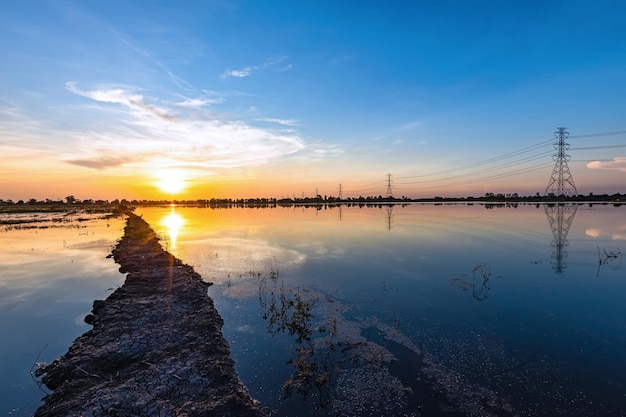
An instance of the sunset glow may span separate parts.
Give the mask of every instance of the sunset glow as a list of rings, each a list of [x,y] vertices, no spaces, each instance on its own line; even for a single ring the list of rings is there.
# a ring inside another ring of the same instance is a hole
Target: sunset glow
[[[157,185],[159,189],[165,193],[173,195],[175,194],[179,194],[184,191],[187,187],[187,179],[184,174],[184,173],[179,170],[162,170],[156,172],[157,181],[156,185]]]
[[[70,195],[83,199],[182,199],[329,196],[352,197],[385,195],[391,186],[393,195],[413,198],[514,193],[529,195],[544,191],[554,164],[553,132],[560,125],[569,129],[569,166],[580,194],[626,192],[626,71],[626,36],[623,30],[626,11],[616,3],[575,1],[538,8],[534,3],[489,1],[480,8],[469,2],[456,2],[452,8],[435,2],[398,2],[394,7],[381,3],[354,6],[320,2],[292,3],[264,2],[262,8],[254,3],[215,2],[180,5],[169,1],[157,7],[144,0],[123,3],[41,0],[36,8],[18,1],[2,5],[0,36],[11,41],[0,43],[0,88],[0,199],[55,199]]]

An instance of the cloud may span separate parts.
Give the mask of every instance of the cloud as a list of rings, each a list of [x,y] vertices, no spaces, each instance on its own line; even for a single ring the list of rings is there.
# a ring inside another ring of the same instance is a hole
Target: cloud
[[[99,102],[123,104],[129,107],[149,115],[155,116],[164,120],[171,121],[176,120],[175,116],[169,114],[164,110],[157,107],[143,102],[143,96],[125,90],[121,88],[85,91],[77,88],[75,82],[67,82],[66,87],[70,92]]]
[[[299,121],[292,119],[288,119],[268,118],[260,118],[256,120],[259,121],[265,122],[274,123],[287,126],[299,126]]]
[[[398,126],[394,129],[394,131],[399,132],[401,132],[413,130],[424,125],[424,124],[423,120],[419,119],[420,120],[414,120],[410,121]]]
[[[226,71],[223,75],[222,73],[222,78],[232,77],[243,78],[249,76],[252,70],[253,71],[256,67],[247,67],[249,68],[245,68],[238,70],[232,70]]]
[[[129,158],[119,158],[103,156],[104,157],[100,157],[92,159],[87,159],[69,160],[65,162],[79,166],[101,170],[108,168],[120,166],[129,161]]]
[[[81,90],[76,87],[76,82],[66,82],[66,88],[71,92],[78,95],[92,99],[96,101],[110,103],[120,103],[125,104],[133,100],[142,100],[142,95],[132,94],[121,88],[115,88],[111,89],[87,91]]]
[[[141,101],[132,100],[128,101],[130,106],[144,111],[155,116],[165,120],[170,121],[176,120],[175,116],[167,114],[165,111],[158,108],[152,105],[142,103]]]
[[[611,161],[594,161],[587,164],[587,169],[598,170],[617,170],[621,171],[626,172],[626,157],[616,157]]]
[[[279,64],[285,61],[288,58],[285,56],[271,58],[259,65],[245,67],[240,69],[230,70],[225,71],[220,77],[220,78],[224,79],[229,77],[242,78],[248,77],[254,73],[267,68],[275,67]],[[276,68],[276,70],[282,72],[291,70],[292,67],[291,64],[287,64],[280,67]]]
[[[218,98],[213,99],[201,98],[203,99],[198,98],[194,99],[187,98],[180,102],[174,103],[178,106],[188,108],[198,108],[203,107],[210,104],[215,104],[222,103],[224,99]]]
[[[192,111],[206,102],[201,99],[190,99],[170,105],[179,106],[180,113],[175,118],[165,104],[159,102],[148,104],[142,95],[135,93],[131,88],[108,88],[88,90],[78,89],[75,83],[67,83],[68,90],[78,95],[96,101],[118,105],[118,111],[126,112],[127,117],[116,117],[116,124],[103,128],[99,122],[97,130],[66,133],[80,144],[79,148],[84,149],[86,156],[64,158],[72,164],[98,170],[129,164],[150,168],[174,166],[187,168],[194,171],[213,172],[217,169],[224,169],[263,164],[270,160],[299,152],[306,148],[304,141],[294,132],[287,132],[261,127],[242,121],[211,118],[206,114]],[[276,124],[293,126],[297,123],[294,119],[268,119]],[[118,155],[124,155],[124,159],[110,157],[112,150]]]

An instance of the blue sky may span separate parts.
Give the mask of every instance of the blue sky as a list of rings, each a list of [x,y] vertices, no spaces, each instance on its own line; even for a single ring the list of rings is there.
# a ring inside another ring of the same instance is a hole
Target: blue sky
[[[334,196],[340,183],[346,196],[385,194],[387,173],[392,174],[394,194],[415,197],[439,195],[481,195],[487,192],[543,193],[551,171],[551,140],[557,126],[566,126],[571,136],[572,173],[580,192],[626,192],[626,134],[593,135],[626,130],[626,3],[619,1],[439,1],[435,2],[243,1],[43,1],[3,2],[0,8],[0,150],[5,161],[0,168],[0,198],[55,198],[73,193],[82,198],[154,198],[163,179],[183,181],[189,198],[313,195],[315,191]],[[541,143],[531,152],[499,157]]]

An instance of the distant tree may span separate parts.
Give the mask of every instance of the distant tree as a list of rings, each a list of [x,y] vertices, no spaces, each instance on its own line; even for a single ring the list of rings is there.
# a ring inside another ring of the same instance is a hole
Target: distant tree
[[[69,204],[74,204],[76,201],[75,197],[72,195],[68,195],[70,196],[65,197],[66,203]]]

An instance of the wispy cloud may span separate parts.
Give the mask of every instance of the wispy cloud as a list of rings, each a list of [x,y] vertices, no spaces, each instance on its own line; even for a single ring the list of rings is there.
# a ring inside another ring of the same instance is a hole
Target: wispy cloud
[[[332,158],[338,157],[345,154],[345,150],[342,146],[338,145],[333,145],[317,143],[318,144],[311,144],[307,145],[307,151],[308,151],[306,155],[299,156],[299,160],[314,161],[322,161],[327,159]]]
[[[240,78],[244,78],[249,76],[261,70],[270,68],[274,68],[278,71],[288,71],[292,69],[292,64],[287,64],[277,68],[276,67],[280,64],[287,60],[287,56],[280,56],[282,57],[271,58],[259,65],[250,66],[238,69],[230,70],[225,71],[221,76],[222,80],[223,79],[231,77]]]
[[[188,108],[200,108],[212,104],[218,104],[223,102],[224,100],[220,98],[209,99],[207,98],[185,98],[185,100],[175,103],[177,107],[178,106]]]
[[[413,120],[405,123],[398,126],[393,130],[396,132],[403,132],[413,130],[419,127],[423,126],[424,122],[420,119],[416,120]]]
[[[617,157],[610,161],[594,161],[587,164],[587,168],[594,170],[617,170],[621,171],[626,172],[626,157]]]
[[[104,156],[91,159],[85,159],[69,160],[65,162],[75,165],[94,169],[98,170],[102,170],[108,168],[117,167],[129,162],[129,158],[119,158]]]
[[[127,34],[123,34],[117,30],[111,29],[115,36],[125,45],[129,48],[150,61],[158,67],[162,72],[166,74],[173,83],[178,87],[182,89],[194,91],[195,89],[192,85],[172,72],[149,52],[138,44],[137,42],[130,40],[130,38]]]
[[[120,88],[107,89],[86,91],[78,89],[75,82],[66,82],[66,88],[71,92],[91,99],[99,102],[123,104],[131,108],[147,114],[149,114],[165,120],[172,121],[177,118],[164,110],[153,105],[145,103],[143,96]]]
[[[286,126],[299,126],[300,124],[298,120],[290,119],[268,118],[258,118],[257,121],[267,122],[270,123],[274,123]]]
[[[226,78],[231,77],[243,78],[249,76],[251,73],[255,68],[256,67],[248,67],[243,69],[235,70],[228,70],[223,73],[221,77],[222,79]]]
[[[75,83],[67,83],[67,89],[75,94],[99,102],[118,106],[120,111],[126,109],[127,117],[123,118],[122,127],[111,128],[107,131],[74,133],[86,151],[84,156],[65,159],[71,164],[99,170],[129,164],[147,167],[164,167],[171,166],[186,167],[190,170],[209,172],[213,170],[261,164],[269,160],[298,152],[305,149],[305,142],[295,133],[287,133],[257,126],[242,121],[222,120],[190,112],[186,114],[182,111],[186,107],[191,110],[204,104],[203,99],[189,100],[174,104],[182,107],[175,118],[165,103],[147,103],[147,99],[130,89],[117,87],[86,90],[78,88]],[[296,121],[285,119],[274,119],[276,123],[293,125]],[[110,157],[111,151],[126,158]]]

